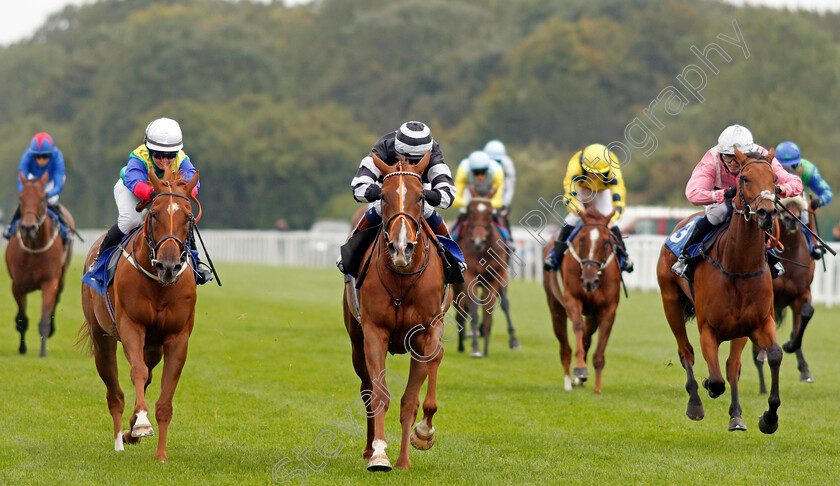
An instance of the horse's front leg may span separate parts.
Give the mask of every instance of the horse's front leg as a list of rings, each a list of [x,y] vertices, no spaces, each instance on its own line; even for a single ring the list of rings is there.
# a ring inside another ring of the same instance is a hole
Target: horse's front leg
[[[476,358],[480,358],[484,356],[479,348],[480,329],[479,320],[479,307],[486,305],[485,301],[479,298],[478,292],[482,287],[476,285],[474,287],[476,294],[474,299],[470,298],[472,297],[471,293],[466,294],[471,301],[468,305],[471,323],[472,349],[470,356]],[[486,295],[486,290],[482,292],[485,297]]]
[[[704,322],[700,326],[700,337],[701,349],[709,371],[709,377],[703,381],[703,385],[707,390],[711,398],[716,398],[722,395],[725,391],[726,387],[719,363],[719,350],[720,342],[715,335],[711,327]],[[697,322],[701,322],[699,316]]]
[[[51,334],[51,330],[55,306],[57,300],[58,290],[58,278],[54,278],[44,283],[41,288],[42,292],[42,296],[41,317],[39,323],[39,332],[41,339],[41,348],[40,357],[46,357],[46,342]]]
[[[426,357],[419,355],[425,352],[425,341],[427,336],[433,333],[425,330],[412,335],[410,346],[410,351],[411,360],[410,365],[409,378],[400,404],[401,442],[399,458],[396,463],[396,467],[402,469],[409,469],[411,464],[408,445],[412,433],[411,429],[416,419],[419,406],[419,394],[421,386],[427,375]]]
[[[611,333],[611,329],[615,319],[617,305],[617,301],[611,308],[600,313],[598,320],[598,342],[593,357],[593,362],[596,372],[596,379],[594,393],[601,394],[601,386],[602,372],[605,366],[605,349]]]
[[[758,347],[753,343],[752,350],[753,362],[756,367],[758,375],[759,385],[759,394],[766,394],[767,392],[765,381],[763,365],[766,358],[765,354],[760,353]]]
[[[798,345],[795,350],[801,382],[813,383],[814,379],[810,371],[801,348],[801,342],[804,330],[813,315],[814,309],[810,304],[810,295],[807,296],[808,301],[798,300],[792,305],[793,315],[793,328],[791,334],[791,339],[794,340],[798,335]]]
[[[193,323],[189,322],[181,333],[168,335],[164,341],[163,349],[164,365],[161,377],[161,392],[155,406],[155,416],[159,429],[159,435],[155,458],[160,461],[167,461],[166,446],[168,429],[173,413],[172,401],[187,355],[188,342]],[[150,369],[147,385],[151,377]],[[190,321],[195,317],[190,316]]]
[[[566,294],[566,298],[564,304],[568,318],[572,323],[573,331],[575,335],[576,342],[575,353],[575,365],[573,371],[573,378],[576,385],[585,383],[588,378],[588,371],[586,367],[586,349],[584,343],[584,336],[586,329],[586,325],[582,315],[582,306],[580,302]]]
[[[15,319],[16,329],[20,334],[19,354],[24,354],[28,351],[25,342],[25,334],[28,329],[29,322],[26,313],[26,292],[21,288],[13,283],[12,287],[13,295],[18,307],[18,311]]]
[[[442,324],[428,329],[424,345],[424,355],[418,359],[425,361],[425,367],[428,379],[426,395],[423,404],[423,418],[413,429],[410,440],[413,446],[421,450],[426,450],[432,447],[435,441],[435,431],[432,420],[437,410],[436,392],[438,369],[443,356],[444,349],[441,343],[441,336],[443,328]]]
[[[510,314],[510,305],[507,296],[507,287],[502,285],[500,289],[501,293],[501,307],[505,315],[508,326],[509,340],[509,349],[520,349],[521,345],[516,335]]]
[[[555,297],[548,284],[546,287],[546,295],[552,321],[554,333],[559,343],[559,352],[561,361],[564,371],[564,388],[567,392],[572,390],[572,382],[570,370],[571,364],[571,349],[569,345],[567,330],[567,317],[565,309],[560,302]]]
[[[364,315],[362,324],[364,336],[365,363],[369,376],[372,380],[372,390],[362,398],[369,403],[373,414],[374,426],[373,452],[367,466],[368,471],[390,471],[392,467],[385,451],[387,447],[384,429],[384,419],[390,403],[390,395],[385,380],[385,360],[388,347],[388,336],[387,331],[380,328],[370,321],[366,322]]]
[[[738,386],[741,369],[741,357],[743,350],[747,343],[748,337],[734,339],[730,343],[730,354],[726,362],[727,378],[730,385],[731,393],[731,402],[729,412],[730,416],[729,431],[742,430],[746,430],[745,424],[742,418],[742,410],[739,401],[739,390]]]
[[[766,351],[768,363],[771,373],[771,385],[770,394],[768,398],[768,409],[762,416],[759,421],[759,429],[766,434],[772,434],[778,429],[778,418],[777,411],[780,405],[779,383],[781,362],[782,362],[783,353],[781,348],[776,341],[776,327],[774,319],[770,316],[760,328],[754,332],[751,337],[758,347]]]
[[[492,313],[499,308],[500,304],[502,288],[498,281],[494,279],[494,280],[487,289],[486,294],[492,302],[486,302],[483,306],[483,315],[482,330],[484,337],[484,354],[485,356],[489,355],[489,345],[492,327]]]
[[[131,438],[140,438],[154,435],[154,430],[148,418],[148,409],[145,398],[145,388],[149,373],[144,357],[145,335],[145,328],[141,325],[124,316],[118,318],[119,322],[118,327],[124,353],[131,368],[130,375],[136,394],[134,412],[130,420]]]

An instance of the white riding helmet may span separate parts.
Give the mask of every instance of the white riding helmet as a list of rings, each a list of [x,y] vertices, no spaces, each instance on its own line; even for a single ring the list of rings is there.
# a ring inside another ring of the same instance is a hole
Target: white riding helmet
[[[491,159],[489,155],[482,151],[473,151],[469,156],[469,167],[471,171],[484,170],[489,170],[491,163]]]
[[[160,118],[151,122],[147,127],[145,133],[145,145],[151,150],[162,152],[177,152],[183,148],[183,142],[182,131],[177,121],[167,118]]]
[[[497,161],[501,161],[501,160],[506,154],[506,150],[504,145],[501,141],[493,139],[487,142],[483,150],[489,156]]]
[[[752,133],[745,127],[736,124],[728,127],[720,134],[718,141],[717,149],[718,153],[728,155],[734,155],[734,148],[737,148],[742,153],[754,152],[758,146],[754,143]]]

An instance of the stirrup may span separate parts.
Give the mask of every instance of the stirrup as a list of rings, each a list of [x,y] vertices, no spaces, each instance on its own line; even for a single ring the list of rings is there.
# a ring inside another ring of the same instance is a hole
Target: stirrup
[[[781,262],[777,262],[771,266],[771,274],[774,279],[785,274],[785,270]]]
[[[628,256],[625,255],[623,265],[621,265],[621,270],[627,273],[632,273],[634,269],[634,267],[633,263]]]
[[[211,280],[212,276],[212,270],[203,262],[199,262],[196,266],[195,270],[197,277],[197,282],[200,286],[204,284]]]
[[[99,258],[99,254],[97,254],[93,260],[88,268],[87,272],[90,273],[94,270],[98,262]]]
[[[459,260],[458,264],[460,272],[463,273],[467,270],[467,266],[466,262],[460,262]]]
[[[549,255],[544,259],[543,266],[544,271],[557,271],[558,267],[554,259],[551,255]]]
[[[681,277],[686,279],[686,274],[688,266],[686,260],[680,257],[671,268],[672,272]]]
[[[338,259],[336,260],[335,264],[340,271],[341,273],[346,275],[347,273],[343,264],[341,256],[339,255]]]
[[[824,249],[820,246],[815,246],[813,251],[810,253],[811,257],[815,260],[817,260],[821,259],[824,253]]]

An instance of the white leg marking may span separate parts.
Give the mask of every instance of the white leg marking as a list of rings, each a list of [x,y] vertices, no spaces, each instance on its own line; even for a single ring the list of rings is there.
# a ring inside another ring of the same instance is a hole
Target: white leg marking
[[[372,441],[372,445],[374,449],[373,456],[381,455],[385,455],[385,450],[387,447],[386,441],[379,439]]]
[[[571,378],[569,375],[565,375],[564,380],[564,390],[569,391],[571,391],[573,387]]]
[[[123,435],[122,431],[120,431],[116,434],[114,450],[117,451],[122,451],[124,450],[123,441]]]
[[[141,411],[137,413],[137,418],[135,422],[135,428],[139,425],[146,425],[151,426],[151,424],[148,418],[148,412],[146,411]]]
[[[415,426],[415,430],[424,437],[429,437],[435,433],[434,427],[430,427],[427,423],[426,417]]]

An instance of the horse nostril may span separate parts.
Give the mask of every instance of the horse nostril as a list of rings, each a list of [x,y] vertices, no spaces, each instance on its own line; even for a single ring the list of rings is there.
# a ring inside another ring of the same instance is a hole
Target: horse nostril
[[[180,264],[176,264],[173,269],[173,273],[178,273],[181,271],[182,265]]]

